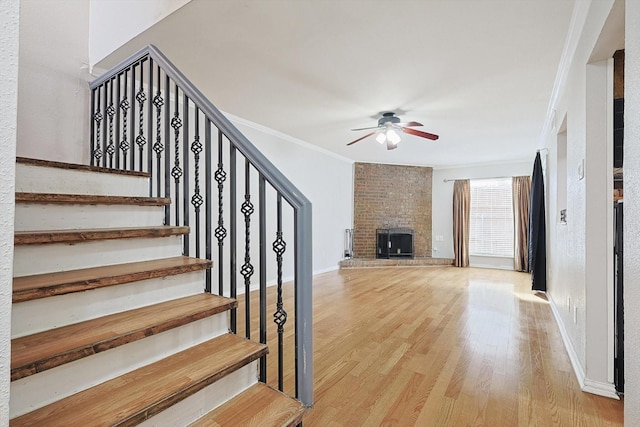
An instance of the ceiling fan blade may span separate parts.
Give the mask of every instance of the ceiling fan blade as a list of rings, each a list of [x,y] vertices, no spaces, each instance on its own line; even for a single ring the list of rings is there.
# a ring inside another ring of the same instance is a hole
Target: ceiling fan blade
[[[395,144],[389,140],[387,140],[387,150],[393,150],[397,148],[397,144]]]
[[[375,132],[371,132],[367,134],[345,145],[347,145],[348,146],[354,144],[359,141],[368,137],[374,134],[375,134]]]
[[[409,121],[411,122],[401,123],[396,124],[401,127],[410,127],[423,126],[423,124],[413,121]]]
[[[381,127],[382,126],[376,126],[372,127],[360,128],[355,129],[351,129],[351,131],[359,131],[366,130],[377,129]]]
[[[440,136],[433,134],[417,130],[411,128],[403,127],[402,130],[405,133],[421,137],[432,140],[437,140]]]

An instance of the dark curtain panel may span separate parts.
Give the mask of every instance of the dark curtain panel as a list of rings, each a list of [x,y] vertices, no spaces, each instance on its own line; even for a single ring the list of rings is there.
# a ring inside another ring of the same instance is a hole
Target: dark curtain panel
[[[529,266],[532,277],[532,289],[539,291],[546,291],[546,235],[545,212],[544,183],[542,165],[540,155],[538,152],[534,162],[531,187],[531,197],[529,213],[529,228],[528,251]]]
[[[528,255],[529,212],[531,191],[531,176],[513,176],[512,181],[513,204],[514,220],[514,268],[516,271],[529,272]]]
[[[458,267],[469,267],[469,239],[470,217],[470,181],[468,180],[455,180],[453,194],[453,227],[454,261],[454,265]]]

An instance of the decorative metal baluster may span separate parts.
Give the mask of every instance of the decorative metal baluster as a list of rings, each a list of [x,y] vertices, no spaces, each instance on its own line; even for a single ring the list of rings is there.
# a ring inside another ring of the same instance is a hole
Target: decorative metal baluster
[[[205,147],[204,151],[205,163],[205,258],[208,260],[212,260],[212,219],[213,215],[212,202],[212,143],[212,139],[211,130],[212,126],[209,117],[205,116]],[[211,268],[207,268],[205,275],[205,292],[212,293],[212,275]]]
[[[95,122],[94,118],[96,110],[95,103],[96,99],[96,88],[92,88],[90,95],[90,141],[90,165],[93,166],[94,164],[95,136]]]
[[[194,208],[195,218],[195,254],[196,258],[200,258],[200,208],[203,203],[203,198],[200,193],[200,164],[199,166],[200,158],[200,154],[203,150],[203,146],[200,142],[199,129],[199,109],[195,106],[195,117],[194,122],[195,128],[194,133],[195,133],[193,141],[190,148],[194,155],[194,193],[190,200]]]
[[[180,142],[180,129],[182,126],[182,121],[179,115],[179,111],[178,107],[179,103],[178,98],[179,90],[177,84],[175,84],[175,109],[173,118],[171,120],[171,126],[174,131],[174,165],[171,171],[171,175],[174,179],[175,187],[174,186],[175,196],[174,202],[175,208],[175,225],[180,226],[180,179],[182,176],[183,172],[180,166],[180,158],[179,154]]]
[[[278,339],[278,378],[279,390],[283,391],[284,384],[283,379],[284,347],[284,325],[287,320],[287,314],[283,307],[282,292],[282,256],[286,249],[286,244],[282,237],[282,197],[278,192],[277,199],[277,226],[276,239],[273,243],[273,250],[276,254],[277,272],[277,293],[276,310],[273,315],[274,321],[278,327],[277,329]]]
[[[158,169],[158,175],[163,176],[164,181],[164,197],[171,198],[171,158],[170,153],[172,141],[170,137],[171,133],[171,109],[169,105],[165,108],[164,119],[164,149],[166,153],[164,157],[164,166],[162,172]],[[169,103],[170,103],[171,93],[171,80],[169,76],[165,74],[164,83],[164,92],[166,95]],[[167,205],[165,207],[165,212],[164,225],[171,225],[171,206]],[[157,85],[161,85],[160,80]]]
[[[106,151],[108,139],[107,124],[108,124],[106,111],[108,106],[107,102],[108,98],[107,94],[108,86],[108,81],[103,84],[102,90],[103,94],[101,106],[101,110],[103,113],[103,117],[104,121],[102,125],[102,134],[101,149],[102,153],[100,166],[104,167],[108,166],[106,162],[108,157]]]
[[[218,226],[215,230],[215,235],[218,241],[218,249],[219,265],[218,263],[219,274],[218,281],[219,295],[223,295],[224,291],[223,282],[224,278],[223,273],[223,249],[224,245],[223,241],[226,236],[227,232],[224,226],[224,220],[223,216],[224,212],[223,207],[223,195],[224,183],[226,179],[226,173],[223,168],[223,136],[222,131],[218,130],[218,168],[214,174],[214,178],[218,184]]]
[[[147,119],[147,133],[149,140],[149,144],[147,144],[147,151],[146,155],[147,167],[147,171],[151,177],[155,176],[161,172],[159,170],[154,173],[153,168],[153,162],[154,144],[152,144],[154,140],[153,131],[154,124],[152,119],[153,115],[154,105],[153,101],[155,96],[154,93],[154,61],[150,56],[148,59],[148,98],[150,101],[148,104],[148,110],[146,115]],[[153,177],[149,181],[149,197],[153,196]],[[169,110],[166,107],[165,110]]]
[[[244,263],[241,268],[241,273],[244,278],[245,300],[245,320],[246,338],[250,340],[251,336],[250,323],[251,319],[250,312],[250,289],[251,277],[254,272],[254,268],[251,263],[250,248],[250,226],[251,216],[254,211],[254,207],[251,202],[250,187],[250,164],[247,158],[245,160],[245,190],[244,201],[241,207],[241,211],[244,216],[245,228],[245,246]]]
[[[266,276],[267,272],[266,253],[267,242],[266,241],[266,206],[265,177],[260,173],[259,178],[258,198],[259,214],[259,264],[259,299],[260,343],[267,344],[267,312]],[[265,355],[260,358],[259,369],[260,376],[259,380],[265,384],[267,381],[267,356]]]
[[[144,104],[147,99],[147,97],[143,89],[144,86],[143,83],[144,74],[143,69],[143,65],[144,64],[140,63],[140,87],[137,93],[136,98],[139,107],[138,122],[138,134],[135,140],[139,150],[139,171],[143,171],[143,166],[144,148],[146,144],[146,139],[144,135]]]
[[[237,167],[236,154],[236,147],[229,143],[229,170],[230,174],[229,185],[229,223],[230,237],[229,242],[230,264],[230,271],[229,275],[230,285],[230,298],[237,299],[237,214],[237,200],[236,171]],[[237,333],[237,308],[233,307],[230,311],[230,329],[232,333]]]
[[[127,158],[127,154],[130,146],[128,139],[127,131],[128,117],[128,111],[130,107],[130,104],[127,97],[127,72],[125,69],[123,81],[124,85],[124,97],[120,103],[120,108],[122,112],[122,139],[119,145],[120,150],[122,151],[123,159],[123,168],[126,169]]]
[[[96,97],[97,99],[97,109],[93,116],[93,121],[95,122],[96,134],[95,145],[93,151],[94,164],[99,167],[103,153],[101,147],[101,124],[103,117],[100,107],[100,99],[101,87],[95,90],[97,93]]]
[[[108,117],[108,144],[106,148],[106,152],[109,157],[109,167],[113,167],[113,156],[115,152],[114,138],[113,133],[113,122],[116,111],[113,101],[113,86],[116,79],[111,79],[109,83],[109,104],[106,110],[106,113]]]
[[[120,152],[118,148],[120,135],[120,94],[121,78],[121,74],[117,74],[112,81],[115,85],[115,94],[113,102],[115,117],[114,126],[115,124],[114,137],[114,155],[111,157],[115,159],[115,164],[110,165],[112,168],[119,169]]]
[[[156,193],[157,197],[160,197],[161,161],[162,157],[162,153],[164,150],[164,146],[162,142],[161,118],[162,114],[162,107],[165,102],[161,94],[160,73],[160,68],[157,66],[158,80],[156,93],[152,100],[156,110],[156,132],[155,141],[152,148],[156,155],[156,159],[157,167],[155,175],[156,179]]]
[[[186,94],[183,91],[183,139],[182,144],[183,174],[182,178],[183,186],[183,200],[182,204],[183,212],[183,220],[182,225],[189,227],[190,225],[190,202],[189,198],[190,190],[189,165],[190,161],[189,157],[189,133],[190,129],[189,120],[189,109],[190,101]],[[190,256],[190,243],[191,233],[183,235],[183,256]]]
[[[135,150],[136,130],[134,121],[135,119],[135,110],[136,88],[135,86],[136,80],[135,64],[132,64],[131,69],[131,83],[129,87],[130,91],[129,100],[130,98],[131,115],[131,119],[130,142],[129,147],[130,153],[129,157],[130,161],[129,170],[135,170]]]
[[[115,96],[113,100],[113,110],[115,117],[114,123],[115,129],[113,132],[114,135],[113,148],[114,153],[113,157],[115,160],[115,165],[111,165],[111,167],[116,169],[120,169],[120,150],[118,150],[120,145],[119,141],[120,139],[120,119],[121,121],[120,112],[120,78],[121,74],[120,73],[111,80],[116,86],[116,92]]]

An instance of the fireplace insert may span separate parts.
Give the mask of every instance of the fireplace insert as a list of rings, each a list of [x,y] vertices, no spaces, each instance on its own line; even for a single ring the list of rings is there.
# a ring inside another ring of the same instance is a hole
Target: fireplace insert
[[[392,228],[388,229],[376,229],[377,242],[376,258],[382,259],[395,258],[413,258],[414,254],[413,237],[414,233],[413,229],[407,228]]]

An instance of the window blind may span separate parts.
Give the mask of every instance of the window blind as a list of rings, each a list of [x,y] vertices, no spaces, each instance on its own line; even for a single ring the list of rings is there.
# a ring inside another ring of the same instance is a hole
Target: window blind
[[[489,256],[513,257],[514,251],[514,225],[512,199],[512,182],[511,178],[470,180],[471,193],[470,198],[470,255]]]

